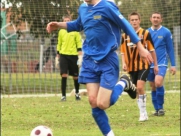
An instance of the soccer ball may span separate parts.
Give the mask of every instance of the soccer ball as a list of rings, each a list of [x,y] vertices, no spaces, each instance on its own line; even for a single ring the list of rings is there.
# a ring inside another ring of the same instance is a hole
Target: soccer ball
[[[31,132],[30,136],[53,136],[53,134],[50,128],[46,126],[40,125],[42,126],[38,126],[34,128]]]

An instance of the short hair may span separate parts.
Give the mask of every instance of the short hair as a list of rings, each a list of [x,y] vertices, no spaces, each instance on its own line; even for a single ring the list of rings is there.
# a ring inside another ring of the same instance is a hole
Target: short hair
[[[69,18],[71,21],[72,19],[73,18],[69,15],[67,14],[63,16],[62,19]]]
[[[155,11],[151,13],[151,18],[153,14],[159,14],[161,17],[162,19],[162,14],[160,12],[156,11]]]
[[[128,17],[129,20],[130,18],[130,16],[135,15],[137,15],[140,20],[141,18],[141,16],[138,12],[134,11],[135,12],[130,13]]]

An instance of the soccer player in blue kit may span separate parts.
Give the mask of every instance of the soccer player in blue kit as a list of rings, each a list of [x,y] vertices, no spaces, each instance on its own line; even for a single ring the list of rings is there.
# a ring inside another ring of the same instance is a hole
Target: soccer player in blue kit
[[[165,113],[163,106],[164,102],[164,96],[165,90],[163,84],[164,78],[167,70],[168,64],[168,55],[171,63],[170,72],[174,75],[176,72],[174,52],[174,48],[172,39],[172,35],[169,29],[161,25],[162,21],[162,17],[161,13],[157,12],[153,12],[150,18],[150,20],[152,24],[152,26],[148,29],[151,35],[154,45],[157,56],[157,61],[159,70],[157,75],[154,74],[154,69],[153,71],[154,65],[153,63],[151,66],[150,71],[148,75],[148,81],[150,81],[150,85],[152,90],[151,97],[152,95],[152,101],[154,108],[156,112],[152,115],[159,116],[163,116]]]
[[[106,114],[105,110],[114,104],[118,99],[121,94],[125,89],[130,96],[131,92],[136,92],[136,88],[129,78],[125,75],[120,76],[120,81],[118,81],[119,75],[119,61],[117,53],[115,52],[120,44],[121,29],[130,36],[132,42],[135,43],[138,48],[140,56],[144,59],[151,63],[153,60],[150,53],[145,49],[141,43],[139,38],[132,27],[126,19],[122,15],[116,5],[112,2],[105,0],[85,0],[85,2],[80,5],[78,12],[79,17],[75,20],[70,22],[51,22],[47,24],[47,28],[48,33],[58,29],[67,29],[68,32],[75,31],[84,31],[86,38],[83,44],[82,49],[84,53],[82,65],[79,75],[79,83],[86,84],[86,90],[87,88],[89,102],[91,106],[92,111],[92,115],[99,128],[104,136],[115,136],[110,126],[108,118]]]

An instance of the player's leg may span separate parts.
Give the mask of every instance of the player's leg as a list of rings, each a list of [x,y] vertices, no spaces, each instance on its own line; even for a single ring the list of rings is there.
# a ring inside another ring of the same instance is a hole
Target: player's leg
[[[139,121],[144,121],[148,120],[148,118],[146,108],[146,93],[144,89],[146,81],[149,71],[149,69],[145,70],[142,70],[138,71],[137,83],[137,87],[138,97],[137,101],[140,112],[140,116]]]
[[[158,114],[158,108],[156,96],[156,91],[155,82],[155,78],[154,69],[152,68],[150,68],[149,73],[147,79],[149,81],[151,89],[151,96],[153,107],[154,105],[155,113],[153,115],[157,116]]]
[[[133,92],[134,89],[136,95],[136,88],[132,83],[128,76],[124,75],[121,76],[120,81],[118,81],[119,75],[119,62],[117,54],[114,52],[113,52],[109,54],[102,62],[98,64],[99,69],[103,70],[100,72],[102,73],[100,78],[101,78],[100,86],[103,88],[99,93],[100,95],[99,94],[100,101],[99,105],[100,105],[102,109],[105,109],[109,107],[115,103],[126,87],[129,90],[131,90],[127,92]],[[104,94],[106,90],[106,95]],[[111,91],[108,91],[109,90]]]
[[[102,72],[98,72],[99,70],[99,64],[98,64],[89,57],[85,55],[84,54],[83,61],[81,69],[78,80],[79,80],[79,84],[80,83],[86,84],[86,86],[88,94],[89,102],[91,106],[92,110],[92,115],[96,123],[101,131],[103,135],[105,135],[109,134],[109,136],[114,136],[109,123],[108,118],[104,110],[99,107],[98,107],[97,103],[98,103],[97,99],[98,101],[97,95],[98,97],[98,93],[100,90],[100,73]]]
[[[99,87],[99,83],[90,83],[86,84],[86,86],[88,93],[89,102],[92,108],[92,115],[96,123],[101,131],[103,135],[107,135],[111,130],[111,129],[108,118],[105,111],[103,109],[99,108],[98,104],[97,106],[98,101],[97,103],[98,97],[97,99],[98,95],[99,90],[100,91]]]
[[[81,98],[79,92],[79,88],[80,84],[78,82],[78,77],[73,76],[75,77],[73,77],[74,82],[75,92],[75,99],[77,100],[81,100]]]
[[[62,96],[61,101],[66,101],[66,91],[67,81],[68,73],[67,75],[68,69],[68,59],[67,61],[66,55],[62,55],[61,53],[60,58],[60,64],[59,62],[60,66],[60,74],[62,78],[61,81],[61,88]]]
[[[77,63],[78,57],[77,55],[73,55],[69,56],[68,66],[69,64],[68,68],[69,66],[68,70],[69,68],[69,76],[70,74],[73,78],[75,91],[75,99],[77,100],[81,100],[79,93],[79,86],[80,86],[78,82],[78,78],[79,70]]]
[[[165,114],[163,105],[164,103],[164,98],[165,90],[163,84],[164,78],[166,73],[167,67],[161,66],[163,67],[159,67],[159,71],[158,73],[155,77],[156,94],[157,103],[158,107],[158,116],[161,116]]]

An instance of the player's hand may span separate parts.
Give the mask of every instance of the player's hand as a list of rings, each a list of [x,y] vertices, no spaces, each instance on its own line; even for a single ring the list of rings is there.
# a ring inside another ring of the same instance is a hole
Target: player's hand
[[[144,48],[140,41],[137,43],[137,48],[140,56],[143,60],[147,61],[149,64],[153,63],[153,59],[150,52],[146,49]]]
[[[77,64],[79,68],[82,66],[82,62],[83,60],[82,55],[78,55],[78,59]]]
[[[170,69],[170,73],[173,75],[177,74],[176,73],[176,68],[175,67],[171,67]]]
[[[153,59],[151,55],[151,54],[147,49],[143,48],[142,51],[139,51],[139,54],[143,60],[146,60],[149,64],[153,63]]]
[[[123,71],[127,71],[127,65],[124,63],[122,67]]]
[[[157,75],[158,73],[158,69],[159,71],[158,66],[154,66],[154,74]]]
[[[48,22],[46,29],[48,33],[50,33],[55,30],[58,30],[59,28],[59,22],[50,22],[49,24]]]

